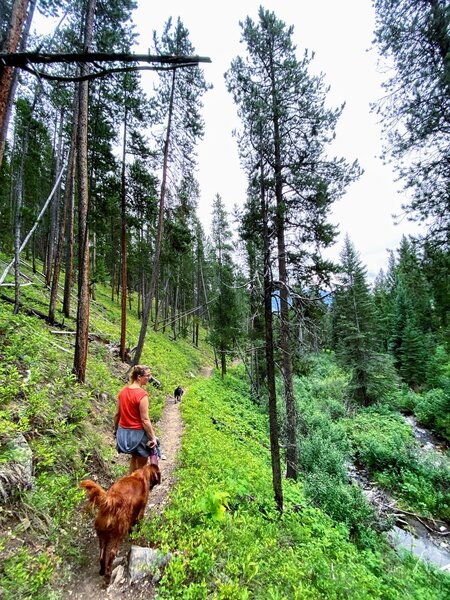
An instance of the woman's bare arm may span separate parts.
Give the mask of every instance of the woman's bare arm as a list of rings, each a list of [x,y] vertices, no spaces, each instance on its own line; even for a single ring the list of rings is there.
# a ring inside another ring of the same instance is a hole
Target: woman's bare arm
[[[116,413],[114,417],[114,434],[116,434],[119,423],[120,417],[120,402],[118,397],[117,402],[117,409]]]
[[[156,437],[149,417],[148,410],[148,397],[146,394],[141,400],[139,406],[140,415],[143,427],[147,434],[149,438],[152,442],[156,443]]]

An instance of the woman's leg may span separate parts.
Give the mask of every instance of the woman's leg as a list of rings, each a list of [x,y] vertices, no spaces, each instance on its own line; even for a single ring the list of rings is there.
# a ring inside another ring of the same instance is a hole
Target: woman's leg
[[[132,455],[131,457],[129,471],[130,474],[134,472],[136,470],[143,467],[147,464],[147,457],[145,457],[137,455]]]

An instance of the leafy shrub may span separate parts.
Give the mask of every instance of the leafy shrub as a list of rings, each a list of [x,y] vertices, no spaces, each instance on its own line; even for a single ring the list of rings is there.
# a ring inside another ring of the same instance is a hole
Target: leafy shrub
[[[433,389],[417,396],[415,409],[415,413],[419,422],[431,428],[442,435],[448,440],[450,440],[450,389],[446,390],[440,389]]]
[[[20,598],[23,600],[49,600],[50,596],[50,592],[41,590],[49,581],[52,575],[55,564],[55,559],[50,555],[45,552],[34,555],[30,554],[26,549],[22,548],[15,555],[8,558],[4,561],[0,574],[0,588],[3,592],[2,597],[6,600],[13,600]]]
[[[346,437],[342,435],[342,431],[331,423],[325,428],[322,422],[322,427],[312,430],[308,436],[301,438],[299,445],[299,460],[300,468],[306,473],[321,473],[325,475],[341,479],[345,479],[346,474],[345,463],[348,455],[349,447]]]
[[[368,375],[367,396],[374,402],[379,402],[387,399],[398,387],[399,381],[394,364],[393,358],[387,354],[375,353],[370,359],[368,367]]]
[[[430,388],[450,388],[450,357],[446,348],[442,345],[437,345],[433,355],[429,361],[428,364],[427,383]]]
[[[344,524],[348,529],[352,538],[361,547],[377,547],[378,544],[374,528],[377,519],[373,508],[369,505],[358,485],[350,485],[346,482],[322,472],[307,474],[305,485],[305,491],[309,499],[331,517],[335,522]]]
[[[399,473],[391,473],[387,471],[376,474],[376,479],[379,484],[391,490],[400,498],[403,505],[421,515],[431,518],[440,518],[446,520],[450,519],[450,469],[441,465],[438,469],[430,464],[420,464],[412,465],[412,469],[404,469]]]
[[[361,412],[352,419],[346,422],[347,431],[357,457],[369,471],[398,470],[409,465],[414,455],[415,442],[410,428],[401,417],[392,413],[384,414],[376,410],[367,409]]]
[[[417,398],[417,393],[412,390],[407,385],[403,384],[395,393],[391,394],[387,402],[387,405],[396,410],[403,412],[407,414],[414,414]]]
[[[73,510],[84,496],[82,490],[79,489],[73,478],[66,474],[58,476],[42,473],[36,480],[36,489],[32,492],[28,492],[26,496],[28,502],[33,509],[41,514],[51,514],[50,528],[49,535],[52,539],[58,533],[61,526],[65,527],[70,520]]]
[[[0,405],[5,406],[14,400],[20,388],[20,384],[23,378],[16,365],[11,365],[4,362],[0,363]]]

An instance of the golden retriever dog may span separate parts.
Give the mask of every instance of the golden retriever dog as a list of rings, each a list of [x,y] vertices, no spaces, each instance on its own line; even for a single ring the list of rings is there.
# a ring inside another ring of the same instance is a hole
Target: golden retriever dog
[[[85,489],[88,495],[88,506],[92,506],[97,512],[94,524],[99,541],[100,553],[100,575],[104,576],[107,584],[110,580],[113,561],[117,554],[120,545],[135,523],[143,517],[150,491],[153,487],[161,482],[161,475],[158,466],[147,463],[147,465],[120,479],[111,486],[108,491],[103,490],[98,484],[90,480],[84,480],[80,482],[80,486]]]

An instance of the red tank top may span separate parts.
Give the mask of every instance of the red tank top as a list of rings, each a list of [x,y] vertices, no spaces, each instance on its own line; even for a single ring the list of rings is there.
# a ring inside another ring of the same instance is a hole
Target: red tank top
[[[139,405],[142,398],[148,395],[144,389],[140,388],[134,388],[124,387],[119,393],[118,398],[119,396],[120,416],[119,424],[122,428],[131,429],[143,429],[142,421],[140,416]]]

